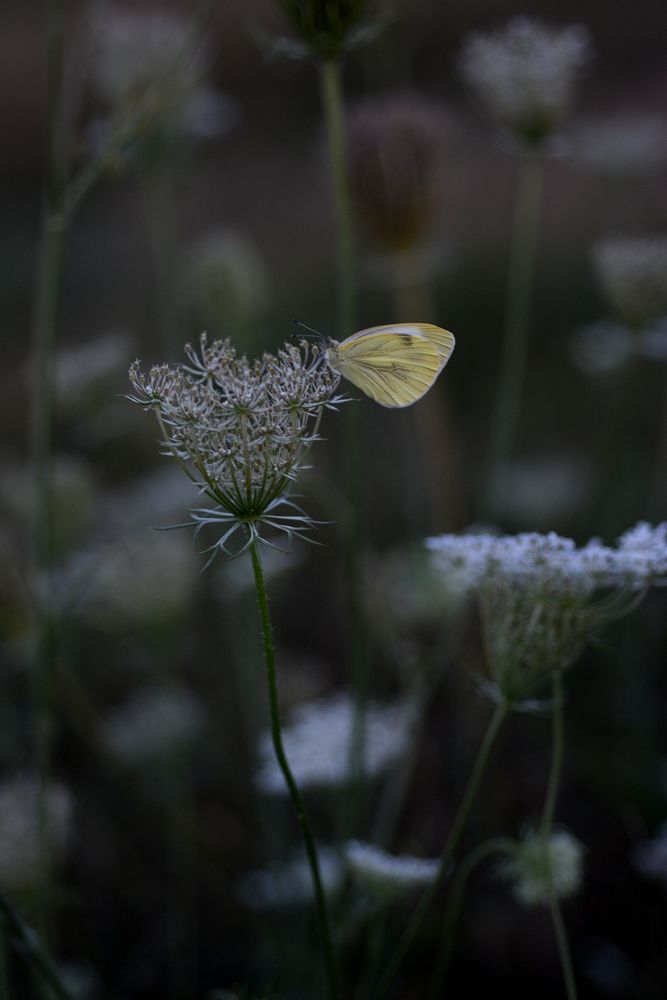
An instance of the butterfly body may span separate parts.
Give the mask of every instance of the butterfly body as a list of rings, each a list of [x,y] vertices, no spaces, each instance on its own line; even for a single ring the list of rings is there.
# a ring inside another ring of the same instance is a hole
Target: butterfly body
[[[386,407],[399,408],[410,405],[422,397],[432,386],[454,350],[455,339],[450,332],[430,324],[414,323],[372,327],[358,332],[340,343],[332,342],[326,352],[326,361],[330,368],[350,381],[375,401]]]

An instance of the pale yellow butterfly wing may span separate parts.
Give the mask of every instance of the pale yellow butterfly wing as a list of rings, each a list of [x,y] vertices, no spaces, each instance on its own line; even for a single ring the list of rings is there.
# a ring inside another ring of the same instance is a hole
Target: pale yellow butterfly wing
[[[450,358],[455,346],[455,337],[451,332],[432,324],[418,323],[405,323],[401,324],[393,324],[368,328],[356,333],[344,343],[381,332],[408,335],[415,335],[423,337],[435,346],[441,357],[441,370]]]
[[[408,406],[422,397],[433,384],[442,367],[441,356],[435,344],[419,334],[412,332],[397,332],[391,327],[381,328],[363,331],[330,348],[327,353],[328,364],[334,370],[353,383],[372,399],[384,406],[396,408]]]

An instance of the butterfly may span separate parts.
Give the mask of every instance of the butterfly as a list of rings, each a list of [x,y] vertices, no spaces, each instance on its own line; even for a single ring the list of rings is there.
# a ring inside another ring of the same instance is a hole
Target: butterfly
[[[451,332],[431,324],[407,323],[371,327],[355,333],[341,342],[331,341],[325,352],[325,359],[330,369],[346,378],[376,402],[386,407],[399,408],[408,406],[420,399],[432,386],[453,352],[456,340]]]

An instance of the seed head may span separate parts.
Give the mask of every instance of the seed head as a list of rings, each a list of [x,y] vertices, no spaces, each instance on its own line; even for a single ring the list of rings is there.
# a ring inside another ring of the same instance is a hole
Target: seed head
[[[367,0],[278,0],[294,32],[312,56],[319,59],[332,59],[340,55],[354,43],[367,5]]]
[[[211,551],[229,551],[226,542],[243,526],[247,535],[243,548],[260,535],[261,525],[299,535],[313,524],[287,497],[303,464],[305,452],[318,437],[319,423],[324,407],[334,408],[342,399],[334,396],[340,377],[325,367],[317,347],[285,345],[276,356],[267,354],[253,363],[237,355],[229,340],[209,342],[203,333],[197,350],[188,344],[185,349],[189,364],[176,368],[158,364],[145,375],[136,361],[130,368],[130,380],[136,393],[129,399],[155,411],[163,434],[164,451],[178,459],[214,506],[190,512],[198,527],[214,523],[224,532]]]
[[[577,79],[591,56],[590,35],[583,26],[551,27],[532,19],[522,17],[511,20],[504,28],[485,34],[474,34],[468,41],[461,56],[460,67],[463,78],[486,111],[500,126],[528,146],[538,147],[561,126],[571,110]]]
[[[566,898],[576,894],[581,884],[583,861],[583,846],[575,837],[565,830],[556,830],[547,836],[531,830],[517,843],[514,851],[501,867],[501,872],[504,877],[513,882],[514,892],[518,900],[526,906],[549,905],[553,894],[558,898]]]
[[[411,249],[427,235],[440,208],[441,194],[440,178],[444,155],[445,120],[442,112],[426,100],[415,95],[401,95],[388,98],[363,102],[348,117],[348,153],[350,182],[358,213],[372,241],[384,250],[397,251]]]

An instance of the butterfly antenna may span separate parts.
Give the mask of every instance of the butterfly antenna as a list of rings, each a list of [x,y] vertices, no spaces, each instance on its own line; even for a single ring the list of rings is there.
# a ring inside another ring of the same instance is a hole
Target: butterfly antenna
[[[314,329],[308,326],[302,322],[295,319],[294,324],[300,327],[305,330],[309,331],[311,336],[315,337],[322,341],[326,341],[326,337],[321,332]],[[302,334],[302,336],[308,336],[303,334]],[[294,333],[293,336],[297,336]]]

